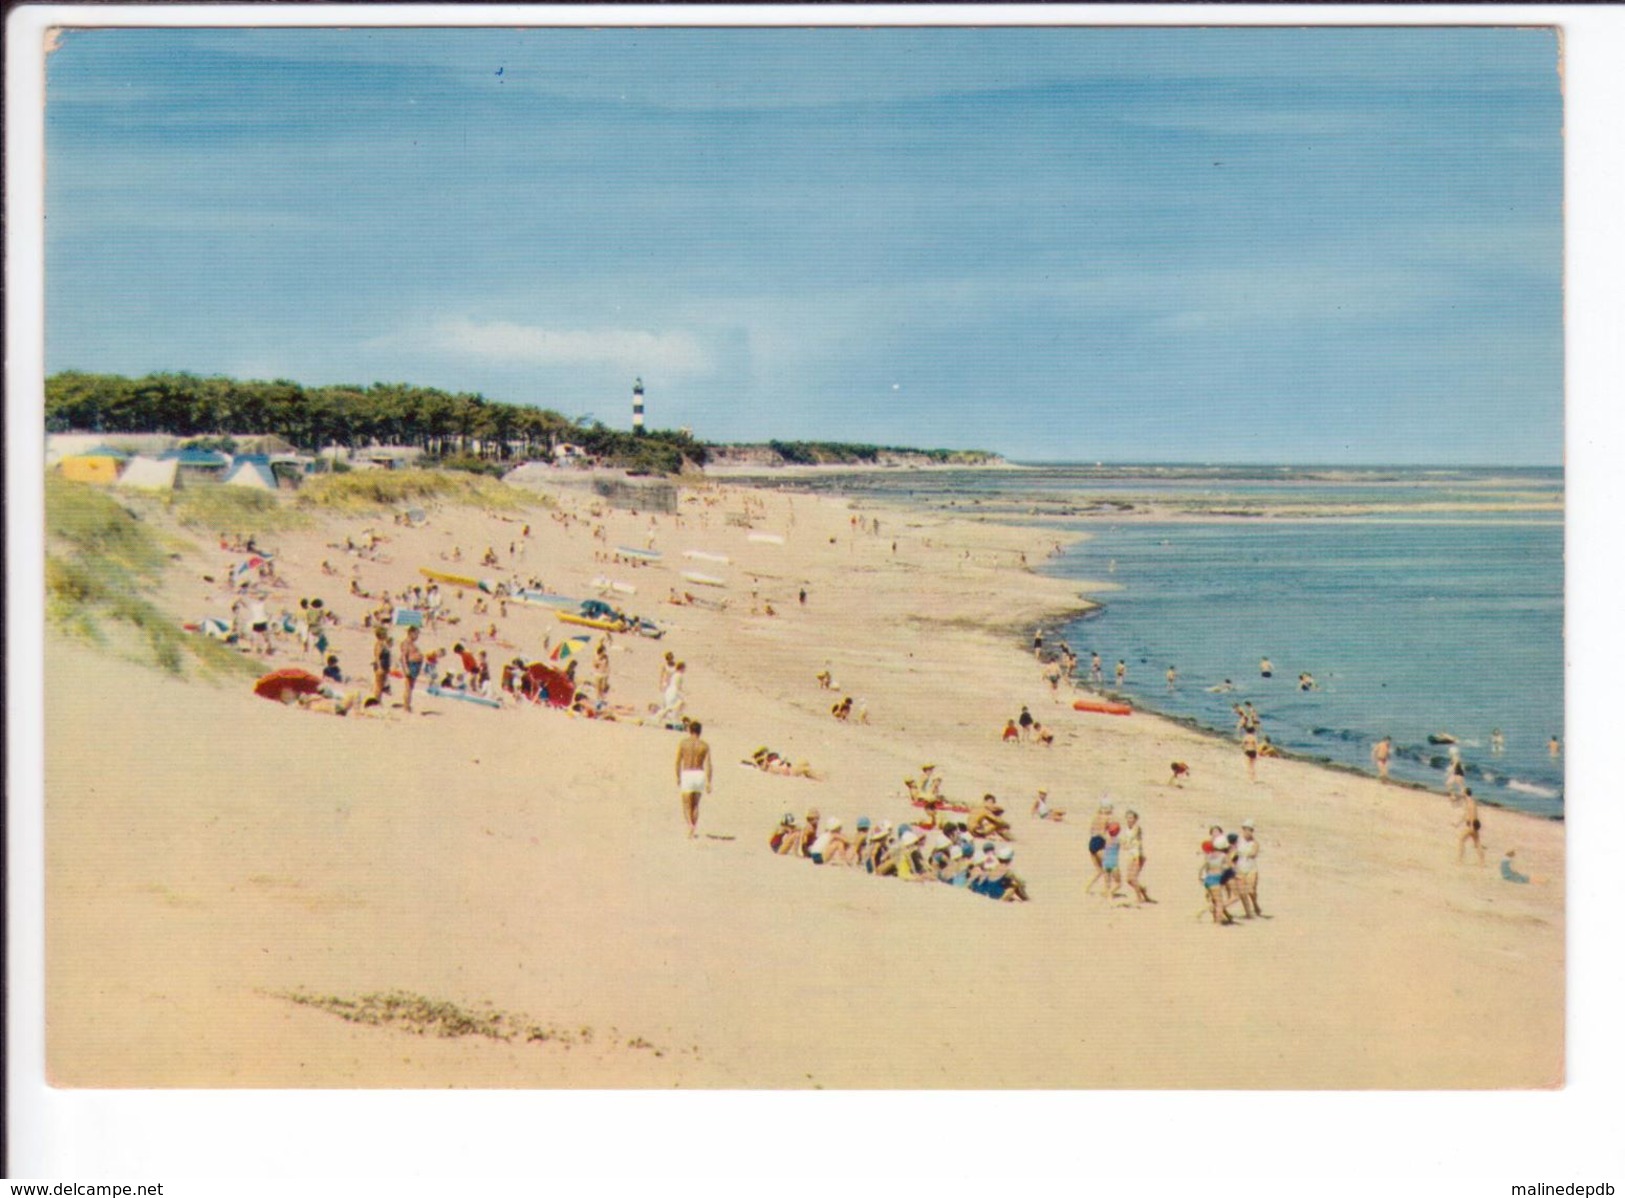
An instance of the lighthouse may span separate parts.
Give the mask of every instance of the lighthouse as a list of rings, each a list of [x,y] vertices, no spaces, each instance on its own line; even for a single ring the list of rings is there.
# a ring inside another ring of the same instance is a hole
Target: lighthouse
[[[644,435],[644,388],[641,377],[635,380],[632,395],[632,428],[635,435]]]

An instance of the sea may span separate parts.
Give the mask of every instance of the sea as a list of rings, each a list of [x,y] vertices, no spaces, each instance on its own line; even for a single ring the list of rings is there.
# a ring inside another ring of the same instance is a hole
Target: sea
[[[780,485],[921,505],[965,516],[1089,534],[1035,567],[1078,583],[1080,595],[1101,605],[1088,615],[1045,630],[1048,644],[1064,639],[1080,657],[1084,686],[1092,651],[1103,658],[1108,691],[1119,659],[1129,670],[1121,692],[1138,706],[1217,733],[1235,735],[1233,705],[1249,700],[1262,716],[1261,731],[1288,754],[1371,773],[1371,746],[1385,734],[1395,744],[1390,775],[1401,781],[1442,789],[1452,741],[1468,766],[1468,783],[1482,802],[1561,820],[1564,812],[1564,558],[1563,475],[1561,469],[1328,468],[1046,464],[1007,470],[900,470],[787,479]]]

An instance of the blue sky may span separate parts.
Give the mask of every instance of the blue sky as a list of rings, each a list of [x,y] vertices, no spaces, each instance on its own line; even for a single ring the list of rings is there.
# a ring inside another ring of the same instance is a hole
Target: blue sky
[[[47,370],[181,370],[318,383],[405,380],[629,424],[631,378],[645,378],[651,422],[719,440],[818,438],[995,449],[1022,460],[1558,464],[1562,453],[1562,114],[1555,35],[1538,29],[1290,30],[100,30],[71,32],[49,61],[47,127]]]

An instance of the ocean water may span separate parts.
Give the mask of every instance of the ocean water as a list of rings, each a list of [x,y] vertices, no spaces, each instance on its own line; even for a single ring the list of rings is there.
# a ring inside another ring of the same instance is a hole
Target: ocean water
[[[1091,650],[1103,657],[1108,685],[1118,658],[1130,667],[1124,692],[1138,705],[1229,734],[1235,728],[1231,704],[1250,699],[1262,716],[1261,730],[1286,751],[1371,771],[1370,748],[1385,733],[1394,739],[1393,777],[1443,787],[1448,750],[1428,736],[1456,736],[1476,795],[1488,803],[1559,818],[1564,810],[1562,759],[1548,755],[1548,738],[1564,734],[1562,473],[1558,469],[1323,469],[1057,465],[1018,471],[893,472],[823,478],[790,484],[1088,533],[1089,537],[1040,568],[1079,581],[1081,593],[1105,604],[1101,611],[1050,633],[1078,651],[1086,677]],[[1299,691],[1299,673],[1312,673],[1320,689]],[[1274,678],[1260,678],[1259,662],[1269,656]],[[1232,693],[1207,692],[1227,678],[1236,686]],[[1505,751],[1492,752],[1491,733],[1504,735]],[[1255,519],[1203,519],[1232,511]],[[1164,678],[1170,664],[1179,671],[1173,690]]]
[[[1283,749],[1370,770],[1370,747],[1385,733],[1394,739],[1393,777],[1442,787],[1449,751],[1428,736],[1456,736],[1476,795],[1488,802],[1550,816],[1563,814],[1563,763],[1547,754],[1548,738],[1563,735],[1562,525],[1483,519],[1457,522],[1326,520],[1307,522],[1174,524],[1104,527],[1050,565],[1059,576],[1111,580],[1122,589],[1100,594],[1105,610],[1059,631],[1079,654],[1101,653],[1109,680],[1119,658],[1130,667],[1124,691],[1140,706],[1184,717],[1214,730],[1233,730],[1232,704],[1250,700],[1262,716],[1261,730]],[[1299,690],[1299,673],[1313,674],[1318,690]],[[1231,694],[1206,691],[1227,678],[1236,685]],[[1501,729],[1505,751],[1491,752],[1491,733]],[[1261,678],[1260,659],[1269,656],[1274,677]],[[1179,671],[1173,690],[1164,679],[1169,664]]]

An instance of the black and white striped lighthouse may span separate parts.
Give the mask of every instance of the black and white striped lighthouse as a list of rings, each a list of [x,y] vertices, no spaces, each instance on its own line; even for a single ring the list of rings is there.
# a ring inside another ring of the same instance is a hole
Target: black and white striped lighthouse
[[[632,427],[635,436],[644,434],[644,388],[641,377],[635,380],[633,388]]]

